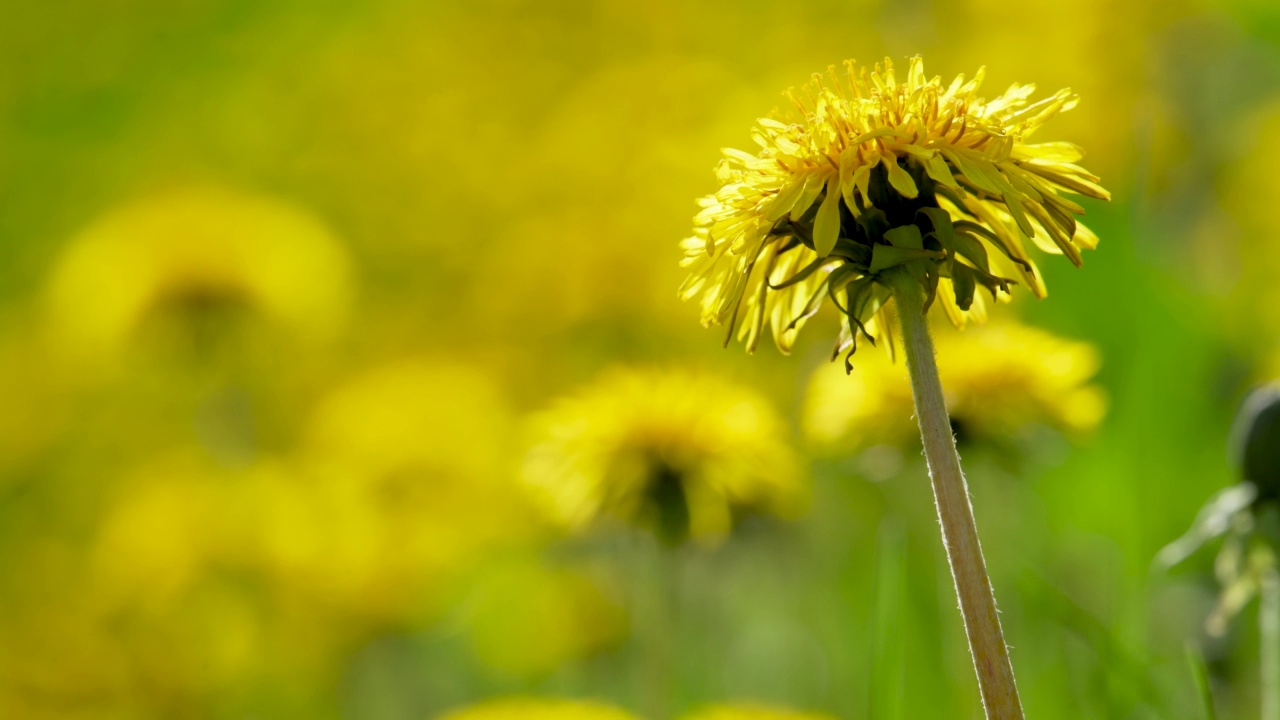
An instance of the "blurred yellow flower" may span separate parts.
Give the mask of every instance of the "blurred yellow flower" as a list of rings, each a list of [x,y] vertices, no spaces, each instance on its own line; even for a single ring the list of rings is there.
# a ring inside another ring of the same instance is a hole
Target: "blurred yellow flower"
[[[54,268],[47,292],[48,309],[56,339],[75,355],[88,357],[124,346],[146,323],[165,333],[170,323],[196,323],[245,310],[265,320],[268,326],[303,340],[329,339],[343,323],[349,308],[351,285],[349,262],[342,246],[320,222],[303,211],[278,201],[219,190],[202,189],[176,192],[144,200],[109,213],[73,239]]]
[[[0,398],[4,399],[0,404],[0,454],[0,488],[22,476],[16,470],[38,458],[52,447],[66,429],[66,422],[71,416],[67,387],[69,379],[51,368],[44,346],[27,333],[11,333],[7,327],[0,326]]]
[[[938,360],[947,405],[954,423],[972,438],[997,438],[1017,435],[1033,424],[1047,425],[1072,434],[1088,432],[1100,422],[1107,406],[1103,390],[1090,382],[1100,366],[1098,351],[1089,343],[1069,340],[1006,319],[985,326],[937,334]],[[865,446],[876,444],[902,445],[916,441],[917,433],[912,395],[905,368],[878,352],[861,361],[858,372],[849,377],[836,366],[821,367],[811,378],[804,404],[803,427],[807,438],[822,446],[846,444]]]
[[[787,429],[763,397],[712,376],[680,371],[615,370],[532,420],[529,428],[534,443],[524,462],[523,478],[552,517],[571,530],[582,530],[608,517],[649,528],[669,539],[691,537],[708,542],[722,538],[731,530],[734,512],[752,509],[791,517],[804,505],[805,489],[794,452],[786,441]]]
[[[447,713],[438,717],[438,720],[636,720],[634,716],[620,709],[607,705],[584,701],[539,699],[529,698],[514,698],[490,701]]]
[[[407,360],[376,367],[334,390],[318,404],[303,440],[299,475],[259,486],[263,508],[260,549],[303,586],[356,613],[388,620],[403,620],[432,609],[446,583],[500,545],[530,539],[535,525],[509,473],[510,414],[497,388],[480,372],[457,364]]]
[[[758,704],[724,704],[706,707],[684,716],[681,720],[835,720],[834,716],[828,714],[797,711]]]
[[[736,323],[749,351],[756,349],[766,323],[781,351],[789,352],[800,328],[829,298],[846,316],[835,352],[854,351],[858,333],[872,340],[890,321],[891,296],[882,271],[903,267],[924,286],[931,300],[936,292],[949,318],[958,326],[986,315],[977,287],[1008,294],[1011,275],[1019,276],[1038,297],[1046,294],[1043,283],[1024,246],[1028,238],[1046,252],[1063,254],[1079,266],[1081,249],[1095,248],[1098,238],[1074,218],[1085,210],[1060,192],[1110,198],[1094,176],[1075,163],[1084,155],[1080,147],[1064,142],[1029,144],[1024,141],[1057,113],[1075,107],[1078,98],[1067,89],[1029,104],[1034,85],[1015,85],[990,102],[977,95],[985,70],[966,83],[962,75],[945,87],[939,77],[926,78],[920,57],[912,58],[905,78],[898,79],[890,59],[870,73],[848,61],[846,74],[817,75],[801,90],[787,92],[796,110],[758,121],[752,136],[761,149],[755,154],[727,148],[716,172],[721,189],[700,201],[693,235],[682,243],[690,273],[680,292],[685,299],[701,296],[703,325],[728,324],[727,344]]]
[[[24,593],[2,596],[4,644],[0,657],[3,690],[24,696],[22,713],[0,698],[0,716],[41,717],[37,708],[66,708],[89,696],[102,717],[161,717],[178,708],[212,703],[221,694],[243,691],[269,673],[291,687],[313,691],[322,674],[314,669],[336,660],[328,627],[312,626],[305,649],[281,631],[289,623],[266,598],[263,566],[243,551],[237,532],[246,508],[236,500],[239,472],[219,472],[188,453],[176,453],[150,462],[122,477],[101,476],[107,501],[84,544],[49,537],[11,549],[24,567],[41,569],[26,575]]]
[[[1275,221],[1271,207],[1257,201],[1257,197],[1271,197],[1280,192],[1280,182],[1273,171],[1280,160],[1280,150],[1272,140],[1280,131],[1280,100],[1272,100],[1249,118],[1242,134],[1251,151],[1238,154],[1222,173],[1221,200],[1228,217],[1210,217],[1199,235],[1196,249],[1207,259],[1229,264],[1224,280],[1224,291],[1230,293],[1235,308],[1248,308],[1244,311],[1223,312],[1223,321],[1249,340],[1272,340],[1280,334],[1280,284],[1275,281],[1280,265],[1280,243],[1275,242]]]
[[[90,553],[91,577],[104,604],[114,607],[162,608],[175,602],[205,575],[213,563],[226,560],[231,513],[225,497],[225,478],[207,477],[212,474],[184,455],[155,461],[127,481],[113,483],[118,496],[105,514]]]

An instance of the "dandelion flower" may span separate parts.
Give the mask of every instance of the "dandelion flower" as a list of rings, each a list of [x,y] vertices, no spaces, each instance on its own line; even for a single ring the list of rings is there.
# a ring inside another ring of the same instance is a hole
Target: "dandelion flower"
[[[717,705],[703,708],[693,713],[684,716],[683,720],[834,720],[834,716],[828,714],[805,712],[755,704],[735,704],[733,705]]]
[[[304,433],[299,476],[259,483],[261,497],[247,505],[261,509],[259,545],[291,581],[320,597],[359,616],[397,621],[438,610],[446,589],[462,573],[496,550],[528,540],[535,527],[501,460],[508,452],[509,413],[500,392],[481,371],[451,363],[403,359],[374,367],[339,386],[320,401]]]
[[[970,439],[995,439],[1019,435],[1033,425],[1045,425],[1072,435],[1081,435],[1096,427],[1106,411],[1105,395],[1091,380],[1100,365],[1098,351],[1088,343],[1064,339],[1009,319],[982,327],[938,336],[939,369],[952,421]],[[830,366],[819,369],[810,382],[805,399],[803,421],[806,435],[819,446],[905,445],[916,437],[911,389],[905,370],[882,355],[875,355],[860,364],[859,371],[850,377]]]
[[[113,211],[86,229],[71,242],[54,270],[48,292],[49,312],[56,336],[69,350],[89,356],[118,349],[134,338],[141,327],[159,321],[197,317],[221,310],[247,310],[277,331],[308,341],[331,339],[349,310],[351,283],[349,261],[343,248],[322,223],[303,211],[278,201],[217,190],[181,191],[146,199]]]
[[[648,527],[671,539],[690,537],[711,542],[729,533],[735,512],[752,509],[789,517],[801,507],[804,493],[796,457],[786,441],[786,427],[764,399],[748,390],[712,377],[677,371],[618,370],[575,395],[565,399],[532,422],[533,446],[524,462],[523,478],[555,520],[571,530],[583,530],[607,518]]]
[[[890,59],[870,72],[847,61],[845,73],[831,68],[800,89],[787,92],[794,108],[758,121],[752,134],[759,148],[754,154],[727,148],[716,171],[720,190],[700,200],[693,235],[682,242],[689,275],[681,289],[683,299],[701,298],[703,325],[727,325],[726,345],[736,327],[749,352],[755,350],[767,324],[779,349],[789,352],[801,327],[829,298],[845,317],[833,357],[846,349],[852,355],[859,334],[873,342],[892,323],[893,304],[886,271],[903,268],[925,288],[927,308],[935,297],[957,326],[986,315],[979,287],[1002,300],[1018,279],[1040,298],[1047,292],[1027,249],[1028,242],[1080,265],[1081,250],[1094,248],[1099,239],[1075,218],[1085,210],[1063,193],[1107,199],[1110,194],[1078,163],[1084,152],[1069,142],[1028,143],[1028,139],[1052,117],[1077,105],[1077,96],[1067,89],[1032,103],[1033,85],[1015,85],[991,101],[978,96],[984,70],[967,82],[962,75],[946,86],[939,77],[926,78],[920,57],[911,59],[905,78],[897,76]]]
[[[447,713],[437,720],[636,720],[632,715],[620,709],[607,705],[585,701],[557,700],[525,698],[515,698],[490,701]]]

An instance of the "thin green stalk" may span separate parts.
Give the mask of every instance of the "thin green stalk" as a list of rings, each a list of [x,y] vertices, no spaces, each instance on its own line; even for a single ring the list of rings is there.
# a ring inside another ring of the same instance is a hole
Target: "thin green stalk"
[[[881,720],[898,720],[902,719],[905,688],[905,658],[903,646],[901,610],[904,592],[904,571],[906,548],[904,533],[897,519],[890,516],[882,522],[877,534],[876,557],[876,594],[875,623],[872,634],[873,652],[868,699],[870,707],[865,717]]]
[[[1216,720],[1216,716],[1208,672],[1201,650],[1193,643],[1188,642],[1186,649],[1186,653],[1189,666],[1201,704],[1204,720]]]
[[[1280,575],[1272,566],[1263,572],[1260,585],[1259,621],[1260,637],[1260,660],[1261,716],[1262,720],[1280,720]]]
[[[676,631],[677,549],[655,538],[641,537],[641,569],[636,575],[637,624],[639,631],[641,663],[639,676],[642,706],[646,716],[655,720],[671,720],[675,677],[672,665],[675,657],[673,645]]]
[[[924,312],[924,293],[920,283],[903,271],[892,275],[892,288],[898,311],[915,405],[943,537],[985,710],[988,720],[1020,720],[1024,717],[989,578],[987,573],[965,480],[963,476],[939,377],[933,347]]]

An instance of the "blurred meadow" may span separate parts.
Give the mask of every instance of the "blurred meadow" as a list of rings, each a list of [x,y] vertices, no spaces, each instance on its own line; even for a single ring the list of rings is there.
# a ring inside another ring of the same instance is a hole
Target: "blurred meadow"
[[[1220,718],[1258,717],[1259,627],[1249,608],[1219,636],[1204,629],[1219,594],[1212,547],[1167,570],[1153,562],[1214,493],[1240,480],[1226,450],[1232,420],[1248,390],[1280,373],[1280,5],[1263,0],[1030,3],[1019,0],[762,2],[193,0],[48,3],[0,0],[0,565],[0,718],[273,718],[428,719],[498,698],[588,699],[656,720],[747,702],[842,718],[981,718],[902,366],[864,347],[850,377],[829,356],[828,329],[804,334],[789,358],[765,342],[753,357],[699,325],[697,304],[678,300],[680,249],[723,147],[751,147],[750,124],[784,102],[780,92],[841,61],[921,56],[944,79],[985,66],[990,96],[1016,81],[1079,91],[1081,106],[1055,120],[1043,138],[1078,142],[1115,200],[1081,202],[1101,243],[1079,271],[1060,261],[1042,263],[1050,297],[994,307],[989,325],[958,332],[934,323],[987,558],[1029,717],[1040,718],[1205,718],[1187,648],[1202,659]],[[686,486],[674,510],[658,496],[666,463],[733,491],[723,496]],[[834,312],[813,322],[834,331]]]

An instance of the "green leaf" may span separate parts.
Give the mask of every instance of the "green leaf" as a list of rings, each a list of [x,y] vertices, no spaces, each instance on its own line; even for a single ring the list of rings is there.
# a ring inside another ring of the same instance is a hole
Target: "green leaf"
[[[1186,647],[1187,660],[1200,701],[1204,720],[1216,720],[1216,713],[1210,685],[1209,673],[1199,648],[1189,641]]]

